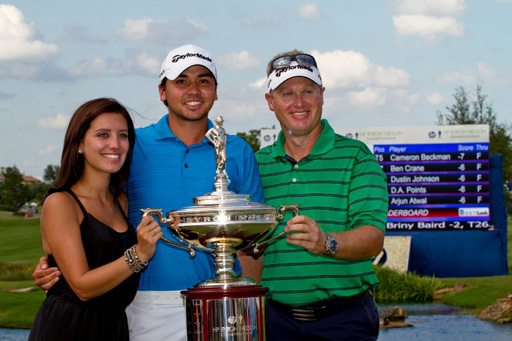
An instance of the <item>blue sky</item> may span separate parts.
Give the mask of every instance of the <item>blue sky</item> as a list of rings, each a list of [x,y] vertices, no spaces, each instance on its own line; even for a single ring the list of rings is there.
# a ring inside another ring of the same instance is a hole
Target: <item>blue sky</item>
[[[512,11],[512,0],[473,0],[317,1],[278,0],[238,1],[166,1],[98,0],[82,1],[28,0],[0,1],[0,167],[15,166],[28,175],[41,177],[47,164],[59,164],[64,134],[69,118],[81,103],[97,97],[114,97],[133,110],[135,124],[138,128],[155,122],[167,111],[157,96],[158,74],[161,63],[170,50],[183,44],[192,43],[209,50],[216,59],[219,77],[218,99],[209,117],[223,116],[228,133],[247,132],[252,129],[270,128],[279,124],[266,105],[263,86],[267,62],[276,54],[296,48],[314,55],[317,59],[326,90],[323,116],[336,128],[351,127],[421,126],[435,124],[437,111],[446,112],[445,107],[454,104],[453,95],[457,87],[462,86],[472,95],[479,81],[500,121],[512,121],[512,56],[510,40]]]

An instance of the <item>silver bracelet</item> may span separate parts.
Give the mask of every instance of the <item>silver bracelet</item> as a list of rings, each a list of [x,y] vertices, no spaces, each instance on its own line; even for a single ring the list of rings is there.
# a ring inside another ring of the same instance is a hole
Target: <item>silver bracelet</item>
[[[126,250],[124,254],[124,257],[126,262],[128,266],[134,273],[138,273],[143,270],[148,266],[148,262],[142,262],[138,256],[135,247],[138,245],[136,244]]]

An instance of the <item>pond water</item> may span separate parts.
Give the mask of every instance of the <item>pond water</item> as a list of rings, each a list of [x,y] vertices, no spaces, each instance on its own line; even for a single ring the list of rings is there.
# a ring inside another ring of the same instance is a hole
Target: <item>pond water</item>
[[[418,340],[426,341],[433,340],[437,341],[452,340],[474,341],[487,340],[499,341],[503,340],[512,341],[512,324],[499,324],[487,322],[480,320],[473,315],[463,314],[463,309],[447,305],[434,303],[424,304],[408,304],[402,303],[393,305],[400,305],[405,311],[408,316],[405,321],[413,326],[406,328],[400,328],[380,329],[379,341],[388,341],[405,340],[409,341]],[[378,304],[379,311],[381,311],[390,305]]]
[[[504,340],[508,341],[512,341],[512,324],[506,324],[504,325],[481,321],[473,315],[463,314],[463,309],[447,305],[434,303],[423,304],[419,304],[399,303],[401,304],[378,304],[379,312],[391,305],[399,305],[404,309],[409,317],[404,321],[412,325],[412,327],[402,328],[380,329],[379,341],[399,341],[403,340],[412,341],[418,340],[427,341],[442,341],[446,340],[455,341],[478,341],[485,340],[500,341]],[[27,341],[30,330],[26,330],[8,329],[0,328],[0,341]]]
[[[14,329],[0,328],[0,341],[26,341],[28,338],[30,330],[18,329]]]

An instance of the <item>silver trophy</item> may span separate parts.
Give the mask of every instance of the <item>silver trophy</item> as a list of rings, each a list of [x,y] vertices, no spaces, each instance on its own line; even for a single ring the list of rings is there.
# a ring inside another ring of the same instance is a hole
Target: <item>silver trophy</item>
[[[157,215],[161,223],[166,223],[173,234],[178,237],[178,243],[162,237],[163,241],[189,251],[191,258],[195,253],[195,248],[212,252],[215,257],[216,274],[215,278],[199,283],[193,288],[182,292],[186,299],[188,332],[189,340],[265,340],[264,321],[264,296],[267,290],[248,279],[236,275],[233,269],[237,250],[259,253],[259,247],[282,236],[283,232],[272,238],[269,238],[279,220],[283,219],[285,211],[292,211],[295,216],[299,214],[298,205],[284,205],[278,210],[268,205],[250,202],[248,194],[237,194],[228,190],[229,179],[224,168],[226,161],[226,135],[223,125],[223,120],[220,115],[216,120],[216,125],[207,132],[206,137],[214,144],[217,166],[214,186],[215,191],[200,197],[193,198],[196,205],[167,213],[167,218],[163,217],[162,209],[141,209],[144,215]]]

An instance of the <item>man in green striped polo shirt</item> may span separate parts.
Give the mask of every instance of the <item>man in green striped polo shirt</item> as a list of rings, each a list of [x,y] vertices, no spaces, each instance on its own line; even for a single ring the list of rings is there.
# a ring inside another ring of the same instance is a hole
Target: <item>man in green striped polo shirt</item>
[[[322,112],[324,87],[315,59],[311,56],[295,50],[276,56],[268,65],[266,98],[270,110],[274,112],[282,128],[276,143],[261,150],[256,154],[267,204],[277,208],[281,205],[300,204],[300,215],[293,217],[287,215],[272,233],[289,232],[286,236],[270,243],[264,252],[261,285],[270,289],[267,296],[266,331],[268,340],[341,340],[345,339],[376,340],[379,329],[377,308],[369,290],[379,283],[372,266],[372,258],[382,250],[387,213],[388,197],[385,176],[371,151],[362,142],[337,135],[327,121],[321,118]]]

